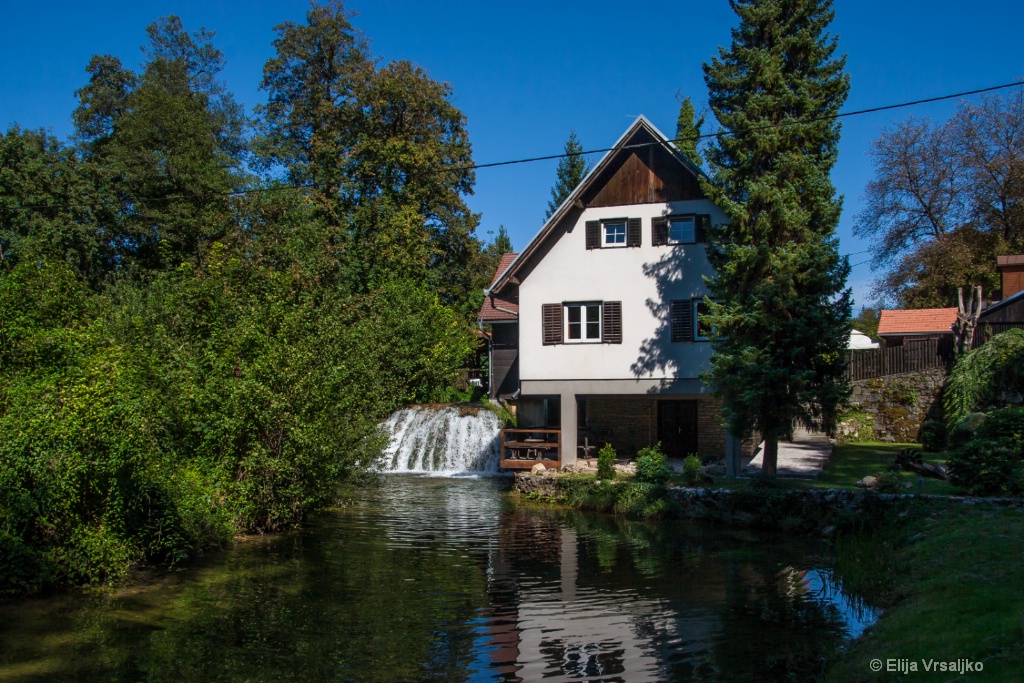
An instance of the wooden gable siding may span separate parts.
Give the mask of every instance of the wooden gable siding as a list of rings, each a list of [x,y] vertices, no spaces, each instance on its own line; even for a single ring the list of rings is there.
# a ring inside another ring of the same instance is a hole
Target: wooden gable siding
[[[1016,300],[1008,303],[990,312],[983,312],[979,320],[979,324],[1007,324],[1024,323],[1024,298],[1019,298]]]
[[[659,145],[652,145],[645,147],[621,152],[619,157],[596,180],[589,195],[582,198],[587,207],[596,207],[692,200],[704,198],[695,175],[676,160],[670,152]],[[653,138],[638,135],[627,144],[654,142]]]
[[[1012,265],[1001,268],[1002,299],[1006,299],[1024,289],[1024,265]]]

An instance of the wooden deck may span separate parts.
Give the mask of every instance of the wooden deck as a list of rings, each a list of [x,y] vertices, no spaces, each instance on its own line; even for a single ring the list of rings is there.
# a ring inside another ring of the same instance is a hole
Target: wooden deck
[[[561,464],[561,446],[560,429],[506,429],[501,432],[500,468],[509,469],[530,469],[537,464],[542,464],[546,467],[558,469]]]

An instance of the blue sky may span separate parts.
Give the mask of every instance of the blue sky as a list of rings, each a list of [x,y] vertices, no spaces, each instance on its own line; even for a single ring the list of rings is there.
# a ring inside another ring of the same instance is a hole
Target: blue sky
[[[637,114],[644,114],[667,134],[673,134],[678,105],[675,94],[689,95],[700,107],[707,99],[701,64],[728,42],[735,19],[725,0],[658,2],[555,1],[529,2],[350,0],[345,5],[359,13],[353,22],[371,38],[373,51],[384,60],[410,59],[453,87],[455,104],[466,114],[476,162],[483,163],[558,153],[572,128],[586,148],[603,148],[614,142]],[[70,133],[75,89],[86,83],[85,65],[92,54],[109,53],[136,67],[148,22],[162,15],[179,14],[189,29],[205,26],[218,32],[215,42],[228,58],[224,77],[237,99],[249,109],[263,99],[258,87],[263,64],[272,55],[273,25],[289,20],[302,22],[309,3],[297,0],[236,0],[36,3],[0,1],[0,126],[44,127],[63,137]],[[834,29],[853,81],[847,111],[969,90],[1024,79],[1024,57],[1019,36],[1024,4],[995,0],[967,3],[942,0],[836,0]],[[943,121],[956,107],[949,102],[846,119],[834,181],[845,202],[840,228],[841,248],[855,266],[850,282],[859,305],[866,302],[872,276],[864,251],[870,246],[851,234],[863,189],[872,176],[870,145],[884,127],[912,115]],[[516,248],[522,248],[541,226],[557,162],[550,161],[479,171],[471,208],[482,213],[481,237],[505,224]]]

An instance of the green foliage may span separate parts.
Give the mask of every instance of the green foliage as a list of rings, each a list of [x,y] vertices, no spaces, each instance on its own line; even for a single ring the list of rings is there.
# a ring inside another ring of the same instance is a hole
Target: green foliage
[[[601,480],[609,480],[614,479],[615,475],[614,465],[617,458],[617,454],[614,448],[608,442],[598,451],[598,457],[597,478]]]
[[[708,281],[710,291],[708,323],[715,332],[712,339],[714,353],[705,379],[723,399],[722,415],[730,432],[744,437],[758,431],[766,441],[765,470],[774,475],[778,441],[798,422],[830,431],[849,390],[844,377],[851,299],[845,283],[850,263],[839,254],[836,231],[842,206],[829,178],[838,150],[839,124],[834,118],[848,95],[849,79],[844,73],[845,57],[836,57],[837,38],[827,30],[833,16],[831,0],[801,0],[789,3],[737,0],[731,4],[740,19],[729,44],[704,66],[710,106],[719,124],[732,134],[718,137],[706,152],[712,176],[703,186],[708,197],[724,210],[729,224],[711,227],[707,255],[716,272]]]
[[[662,485],[670,479],[671,473],[665,454],[661,450],[661,443],[659,442],[653,446],[644,448],[639,451],[636,461],[636,480],[644,483]]]
[[[887,471],[875,475],[876,483],[874,490],[883,493],[906,493],[907,489],[903,478],[899,472]]]
[[[219,79],[225,60],[206,29],[188,33],[176,16],[151,23],[144,61],[137,75],[110,55],[93,57],[75,114],[76,147],[67,147],[46,133],[11,128],[0,141],[0,434],[0,593],[29,592],[53,585],[113,582],[139,561],[178,562],[239,533],[288,529],[336,500],[340,484],[360,481],[378,465],[383,442],[377,425],[399,406],[450,398],[454,381],[479,344],[467,322],[470,293],[494,274],[472,233],[477,219],[462,201],[472,188],[473,172],[438,174],[421,171],[470,163],[464,117],[451,103],[451,89],[405,61],[377,69],[339,2],[310,10],[315,27],[279,26],[278,56],[267,64],[260,153],[269,164],[284,163],[291,178],[316,179],[312,192],[253,180],[241,171],[247,159],[244,115]],[[325,54],[344,47],[334,76],[316,70]],[[229,197],[240,184],[263,191]],[[503,231],[494,249],[511,248]]]
[[[968,413],[987,410],[1015,401],[1019,402],[1024,391],[1024,330],[1011,329],[994,337],[983,345],[965,354],[959,358],[947,382],[943,398],[943,403],[947,424],[952,430]]]
[[[928,419],[922,423],[919,431],[918,440],[922,445],[925,452],[938,452],[943,451],[946,447],[948,439],[948,433],[945,422],[939,419]]]
[[[852,321],[852,328],[864,334],[873,340],[878,341],[877,333],[880,316],[880,310],[876,308],[862,307],[859,313]]]
[[[560,159],[556,172],[556,182],[551,191],[551,195],[545,215],[545,219],[549,218],[582,181],[591,168],[589,163],[582,154],[583,149],[576,136],[576,131],[572,130],[569,137],[564,146],[565,156]]]
[[[656,519],[666,516],[669,512],[671,507],[665,489],[660,483],[640,480],[638,479],[619,487],[619,495],[614,506],[614,512],[644,519]]]
[[[705,123],[704,113],[698,116],[689,97],[681,99],[677,121],[674,144],[686,158],[690,160],[696,167],[701,168],[703,160],[698,148],[703,127]]]
[[[954,442],[954,449],[949,461],[951,480],[972,495],[1024,495],[1024,407],[1012,406],[992,411],[981,418],[969,416],[960,422]]]
[[[702,465],[699,457],[692,453],[684,459],[682,472],[684,484],[688,486],[695,486],[701,483],[702,479]]]

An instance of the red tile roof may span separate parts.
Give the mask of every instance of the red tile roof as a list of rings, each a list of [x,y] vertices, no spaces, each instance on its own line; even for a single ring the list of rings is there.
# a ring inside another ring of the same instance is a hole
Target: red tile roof
[[[492,297],[486,297],[478,315],[478,319],[484,322],[492,321],[513,320],[518,319],[518,304],[496,295]],[[509,266],[519,254],[513,252],[503,254],[491,283],[493,285]],[[499,308],[508,310],[497,310]]]
[[[957,318],[958,308],[948,308],[921,309],[907,310],[882,310],[878,328],[878,335],[930,334],[941,333],[950,333],[951,329]]]

